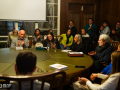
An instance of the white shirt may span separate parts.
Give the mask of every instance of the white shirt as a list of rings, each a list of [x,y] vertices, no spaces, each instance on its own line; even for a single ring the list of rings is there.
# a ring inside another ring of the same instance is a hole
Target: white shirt
[[[89,34],[85,33],[87,34],[82,35],[82,37],[89,37]]]
[[[42,82],[41,82],[37,80],[34,81],[33,90],[40,90]],[[22,90],[30,90],[30,81],[25,81],[27,82],[22,82]],[[13,89],[10,90],[18,90],[18,83],[15,81],[11,81],[9,82],[13,84]],[[49,90],[50,84],[46,83],[44,85],[44,90]]]
[[[117,87],[120,76],[120,73],[116,73],[116,74],[111,75],[104,83],[99,86],[97,86],[91,83],[91,81],[87,81],[86,84],[90,89],[95,90],[115,90]],[[98,78],[104,79],[109,75],[100,74],[98,74]]]

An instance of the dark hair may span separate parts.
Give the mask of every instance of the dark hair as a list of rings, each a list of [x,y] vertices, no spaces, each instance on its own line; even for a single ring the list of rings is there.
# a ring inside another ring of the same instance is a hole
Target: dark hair
[[[17,69],[20,74],[24,74],[24,75],[28,73],[29,72],[33,72],[34,69],[36,65],[37,58],[35,54],[34,54],[30,51],[23,51],[19,53],[16,58],[16,63]]]
[[[90,19],[94,22],[92,18],[87,19],[89,20]]]
[[[67,28],[66,33],[68,30],[72,30],[69,28]]]
[[[68,22],[72,21],[74,24],[74,22],[75,21],[71,20]]]
[[[119,23],[120,23],[120,21],[116,22]]]
[[[40,33],[40,29],[35,29],[34,35],[36,36],[36,31],[39,30],[39,35]]]
[[[52,32],[48,32],[48,36],[50,34],[52,37],[52,43],[54,43],[54,36]],[[50,41],[47,36],[47,42],[51,43],[50,42]]]
[[[103,23],[107,23],[108,25],[108,22],[107,21],[103,21]]]

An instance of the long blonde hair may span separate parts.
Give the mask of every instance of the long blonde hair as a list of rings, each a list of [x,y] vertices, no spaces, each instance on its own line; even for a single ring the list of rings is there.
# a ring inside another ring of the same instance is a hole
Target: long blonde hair
[[[115,51],[111,54],[112,62],[112,66],[110,75],[108,75],[108,77],[104,79],[103,79],[101,83],[103,83],[113,74],[120,72],[120,51]],[[120,80],[120,78],[118,84],[117,89],[119,90],[118,87],[119,89]]]

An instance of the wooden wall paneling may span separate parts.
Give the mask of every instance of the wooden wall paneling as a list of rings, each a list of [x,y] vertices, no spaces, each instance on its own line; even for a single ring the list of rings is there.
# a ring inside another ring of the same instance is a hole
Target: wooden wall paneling
[[[61,0],[60,13],[60,34],[65,33],[66,27],[68,26],[67,21],[68,14],[67,16],[68,8],[68,0]]]
[[[84,10],[87,11],[92,11],[93,10],[94,11],[95,12],[91,14],[94,14],[95,18],[94,16],[94,21],[96,25],[100,25],[100,12],[101,8],[100,10],[101,4],[101,0],[61,0],[61,12],[60,16],[61,14],[60,19],[61,21],[60,22],[61,26],[60,24],[60,31],[61,29],[60,33],[62,34],[65,30],[64,29],[69,25],[70,15],[70,11],[80,11],[81,9],[81,5],[84,5],[85,6]],[[79,24],[82,25],[83,21],[83,15],[82,17],[83,12],[79,12],[80,14],[80,23]],[[78,22],[77,20],[74,22]],[[77,27],[78,27],[78,23],[77,23]],[[84,28],[82,27],[80,26],[80,28]],[[79,32],[80,34],[80,30],[78,30]],[[93,6],[93,7],[91,5],[95,5]],[[93,9],[93,8],[94,7],[94,10]],[[78,7],[80,8],[77,8]]]
[[[100,15],[101,20],[100,23],[101,23],[105,20],[109,22],[109,25],[112,31],[113,28],[115,28],[115,26],[118,20],[119,21],[120,21],[120,17],[119,19],[120,13],[120,4],[119,6],[120,0],[101,0],[101,17]]]

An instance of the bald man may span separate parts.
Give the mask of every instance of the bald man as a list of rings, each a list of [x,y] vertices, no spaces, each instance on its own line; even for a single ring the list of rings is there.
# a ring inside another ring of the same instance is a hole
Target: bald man
[[[25,39],[25,31],[24,30],[20,30],[19,35],[17,38],[13,39],[11,44],[11,48],[20,47],[18,46],[23,47],[28,47],[29,45],[29,41],[26,37]]]

